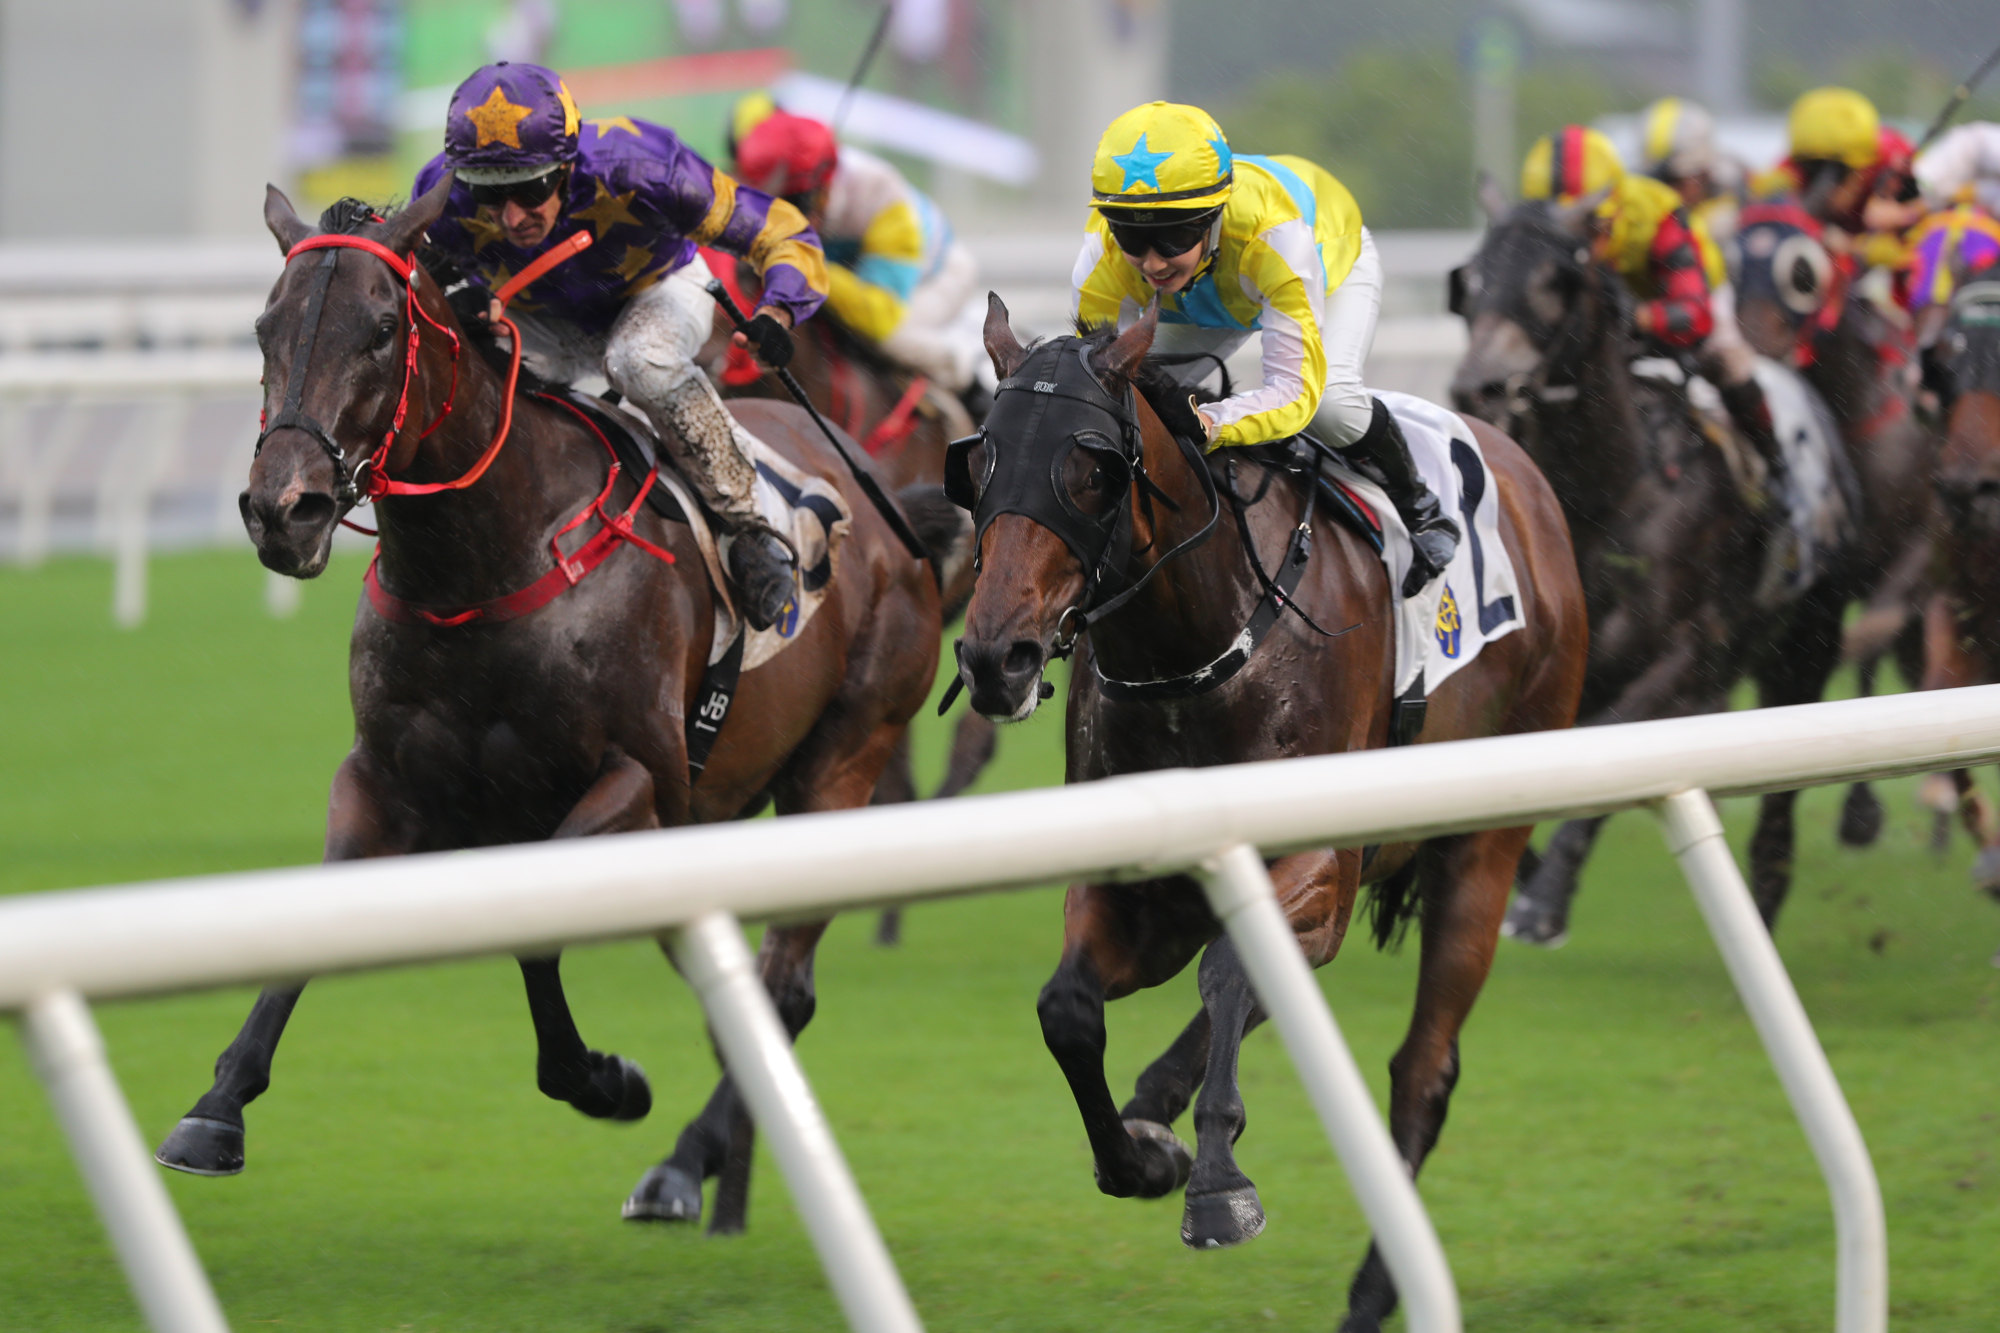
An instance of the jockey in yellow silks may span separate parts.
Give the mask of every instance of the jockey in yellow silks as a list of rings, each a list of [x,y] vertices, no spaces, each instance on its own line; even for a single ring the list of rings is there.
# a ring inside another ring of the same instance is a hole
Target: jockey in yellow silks
[[[1072,314],[1081,325],[1131,324],[1155,298],[1160,304],[1159,352],[1224,356],[1261,334],[1262,385],[1198,407],[1210,448],[1264,443],[1310,430],[1329,446],[1358,451],[1375,465],[1415,548],[1403,595],[1413,595],[1447,566],[1461,534],[1418,474],[1402,431],[1384,404],[1364,388],[1361,375],[1378,316],[1382,286],[1381,262],[1352,195],[1329,172],[1299,157],[1234,155],[1215,120],[1193,106],[1154,101],[1120,115],[1101,137],[1092,166],[1093,211],[1072,278]],[[1202,359],[1167,368],[1191,386],[1211,372]]]

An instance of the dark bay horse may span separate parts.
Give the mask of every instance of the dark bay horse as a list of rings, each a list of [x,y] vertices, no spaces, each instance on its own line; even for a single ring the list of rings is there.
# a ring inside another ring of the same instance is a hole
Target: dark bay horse
[[[1348,630],[1327,638],[1296,616],[1281,616],[1236,673],[1208,692],[1150,697],[1143,685],[1189,674],[1225,653],[1267,595],[1256,570],[1289,558],[1310,488],[1283,478],[1259,487],[1263,465],[1243,454],[1243,516],[1225,512],[1210,483],[1234,488],[1232,450],[1205,460],[1175,436],[1202,438],[1182,391],[1128,397],[1155,332],[1155,311],[1117,337],[1109,330],[1021,347],[996,296],[990,303],[985,339],[997,371],[1046,392],[1127,402],[1121,410],[1058,402],[1041,417],[1041,393],[1004,387],[953,485],[978,513],[981,567],[960,647],[961,672],[976,710],[1004,720],[1033,712],[1050,655],[1074,646],[1067,719],[1067,781],[1081,782],[1122,773],[1360,750],[1386,744],[1392,711],[1394,591],[1373,548],[1352,530],[1324,518],[1310,526],[1311,554],[1292,600],[1318,626]],[[1038,1002],[1043,1033],[1075,1096],[1093,1152],[1099,1189],[1116,1197],[1161,1197],[1186,1183],[1182,1240],[1195,1248],[1233,1245],[1258,1235],[1266,1220],[1254,1186],[1232,1157],[1245,1120],[1236,1071],[1242,1037],[1263,1018],[1238,956],[1191,877],[1178,875],[1148,882],[1075,884],[1066,897],[1063,957]],[[1407,1037],[1391,1062],[1391,1134],[1414,1174],[1436,1141],[1459,1070],[1458,1034],[1490,968],[1512,876],[1530,830],[1518,827],[1375,849],[1328,849],[1280,857],[1271,868],[1280,899],[1312,965],[1331,961],[1344,940],[1362,883],[1374,884],[1374,934],[1379,946],[1420,919],[1423,946],[1416,1007]],[[1584,603],[1559,505],[1528,459],[1496,430],[1473,423],[1500,500],[1501,532],[1520,576],[1526,625],[1494,642],[1430,696],[1424,741],[1566,727],[1574,721],[1588,639]],[[1198,975],[1203,1008],[1120,1108],[1104,1075],[1105,1002],[1169,980],[1206,948]],[[1131,557],[1120,582],[1135,595],[1077,634],[1088,589],[1123,595],[1091,578],[1094,560],[1070,545],[1077,522],[1103,530],[1129,525]],[[1396,1289],[1373,1247],[1354,1280],[1345,1330],[1376,1331],[1396,1304]],[[1014,511],[1025,488],[1039,487],[1056,527]],[[1195,1097],[1193,1158],[1169,1128]]]
[[[1718,710],[1747,671],[1766,705],[1817,701],[1838,660],[1848,583],[1841,561],[1781,606],[1761,605],[1754,596],[1780,516],[1754,511],[1721,448],[1696,427],[1683,388],[1635,375],[1622,280],[1590,258],[1587,201],[1570,207],[1535,200],[1498,210],[1474,259],[1454,277],[1454,307],[1469,321],[1471,345],[1452,382],[1455,406],[1509,431],[1548,476],[1568,521],[1590,609],[1590,659],[1580,715],[1584,722],[1632,721]],[[1542,945],[1563,941],[1578,875],[1605,817],[1563,823],[1522,885],[1507,922],[1508,934]],[[1765,921],[1774,920],[1789,886],[1796,792],[1764,795],[1751,850],[1753,890]]]
[[[960,402],[939,390],[918,394],[923,386],[887,363],[824,307],[797,331],[790,370],[818,411],[863,443],[884,483],[897,490],[920,486],[936,491],[942,480],[946,444],[975,427]],[[782,383],[739,350],[731,351],[727,323],[721,320],[700,358],[726,399],[757,398],[792,401]],[[994,723],[967,709],[959,714],[944,777],[930,799],[944,799],[961,793],[973,783],[992,758],[996,744]],[[702,254],[745,311],[756,307],[756,274],[729,256],[706,250]],[[875,803],[888,804],[918,799],[905,742],[885,769]],[[969,560],[948,566],[944,591],[944,620],[948,626],[961,615],[973,585]],[[877,942],[892,944],[900,938],[901,909],[886,908],[879,918]]]
[[[1936,587],[1926,603],[1923,620],[1925,657],[1921,688],[1932,689],[2000,682],[2000,282],[1988,281],[1961,288],[1938,342],[1938,355],[1950,379],[1952,395],[1943,445],[1934,480],[1943,522],[1937,536]],[[2000,897],[2000,822],[1972,786],[1969,772],[1955,773],[1959,810],[1982,849],[1973,870],[1976,885]]]
[[[552,401],[519,393],[469,342],[483,336],[463,326],[413,251],[445,205],[449,179],[386,222],[355,209],[319,235],[272,189],[265,220],[290,258],[258,323],[270,424],[240,502],[246,527],[267,568],[306,579],[324,571],[336,522],[353,503],[364,459],[374,484],[465,486],[380,498],[379,586],[408,613],[391,619],[370,590],[356,614],[349,667],[356,740],[333,777],[324,857],[337,861],[737,819],[770,800],[781,813],[862,806],[933,681],[941,625],[930,571],[910,557],[801,411],[774,403],[742,403],[734,410],[749,428],[804,469],[842,486],[854,523],[822,605],[788,649],[744,676],[705,770],[691,771],[686,732],[717,622],[703,559],[688,529],[639,506],[624,546],[554,599],[519,617],[482,613],[461,624],[443,609],[476,607],[554,575],[551,542],[606,489],[610,460],[593,427]],[[244,1106],[267,1089],[273,1053],[303,987],[279,984],[261,993],[243,1030],[218,1060],[214,1083],[158,1150],[163,1164],[201,1175],[235,1174],[244,1164]],[[520,960],[536,1036],[539,1089],[595,1118],[638,1119],[652,1096],[636,1064],[588,1048],[577,1033],[553,955]],[[628,1218],[696,1218],[704,1178],[731,1164],[712,1222],[723,1231],[742,1226],[751,1130],[726,1077],[669,1159],[647,1175],[625,1208]],[[825,922],[769,929],[759,954],[762,974],[793,1036],[814,1011],[812,957]],[[633,502],[640,478],[619,475],[597,512],[619,515]],[[602,524],[593,521],[563,541],[566,556]]]
[[[1865,610],[1845,633],[1845,656],[1856,664],[1861,695],[1872,694],[1881,660],[1893,651],[1906,680],[1916,681],[1922,671],[1920,619],[1930,564],[1930,482],[1938,441],[1913,410],[1908,333],[1853,287],[1821,239],[1820,227],[1801,207],[1780,202],[1746,208],[1737,231],[1741,258],[1736,285],[1737,317],[1747,342],[1761,355],[1796,366],[1833,412],[1865,498],[1853,559],[1854,594]],[[1851,786],[1839,824],[1840,839],[1849,846],[1872,845],[1883,824],[1883,809],[1868,782]]]

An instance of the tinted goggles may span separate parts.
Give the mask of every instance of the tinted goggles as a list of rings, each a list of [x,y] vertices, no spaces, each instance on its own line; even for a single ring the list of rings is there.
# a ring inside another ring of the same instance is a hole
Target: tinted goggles
[[[1212,214],[1205,214],[1191,220],[1169,223],[1138,224],[1106,216],[1106,221],[1114,241],[1122,253],[1141,258],[1150,251],[1165,259],[1175,258],[1200,245],[1208,235],[1214,219]]]
[[[566,169],[557,169],[536,177],[522,181],[500,184],[469,186],[474,204],[483,208],[499,208],[512,201],[524,208],[538,208],[557,192],[567,177]]]

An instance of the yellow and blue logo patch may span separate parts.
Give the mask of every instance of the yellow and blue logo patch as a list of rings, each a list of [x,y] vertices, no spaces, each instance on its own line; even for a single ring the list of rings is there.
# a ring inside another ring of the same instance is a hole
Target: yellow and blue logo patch
[[[1435,625],[1435,633],[1440,649],[1446,658],[1455,660],[1459,655],[1461,648],[1461,623],[1458,605],[1447,582],[1442,589]]]

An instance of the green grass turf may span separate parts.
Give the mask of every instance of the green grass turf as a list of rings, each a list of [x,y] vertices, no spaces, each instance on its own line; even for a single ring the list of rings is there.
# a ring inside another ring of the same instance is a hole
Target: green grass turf
[[[714,1072],[696,1005],[650,944],[577,950],[566,970],[586,1038],[645,1063],[659,1102],[639,1127],[592,1123],[535,1093],[531,1035],[514,966],[501,959],[326,980],[307,991],[276,1065],[274,1089],[250,1109],[249,1172],[232,1180],[166,1179],[236,1327],[329,1330],[790,1330],[839,1326],[825,1283],[768,1156],[760,1158],[749,1236],[728,1241],[618,1221],[617,1204],[706,1094]],[[1570,946],[1553,955],[1506,944],[1463,1043],[1464,1079],[1423,1187],[1475,1330],[1820,1330],[1832,1319],[1834,1235],[1825,1189],[1687,894],[1648,821],[1630,814],[1612,822],[1587,878]],[[1241,1078],[1251,1120],[1238,1155],[1268,1205],[1269,1231],[1240,1250],[1193,1255],[1178,1244],[1178,1200],[1137,1203],[1098,1196],[1073,1103],[1040,1041],[1033,1003],[1060,941],[1057,896],[1044,890],[913,908],[901,950],[873,949],[866,918],[838,921],[819,956],[820,1011],[800,1054],[928,1327],[942,1330],[1331,1329],[1365,1240],[1365,1226],[1271,1030],[1247,1041]],[[110,627],[108,568],[89,560],[0,572],[0,892],[308,861],[317,855],[326,782],[348,736],[343,647],[360,565],[341,560],[290,622],[264,617],[260,573],[247,555],[214,553],[156,561],[151,620],[134,633]],[[1797,884],[1779,942],[1867,1135],[1887,1200],[1897,1330],[1987,1330],[2000,1221],[2000,1064],[1995,1061],[1998,917],[1967,889],[1965,848],[1934,865],[1906,783],[1893,784],[1883,843],[1859,855],[1833,846],[1834,791],[1804,800]],[[19,1043],[0,1045],[0,1329],[133,1329],[138,1316]],[[242,990],[99,1007],[111,1054],[144,1135],[155,1142],[197,1095],[250,1000]],[[1383,957],[1356,946],[1320,975],[1377,1095],[1408,1015],[1415,951]],[[1111,1079],[1122,1090],[1194,1009],[1190,977],[1111,1009]],[[989,788],[1056,780],[1060,727],[1052,710],[1005,735]],[[941,732],[928,722],[920,751],[934,771]],[[1726,812],[1740,848],[1749,808]]]

